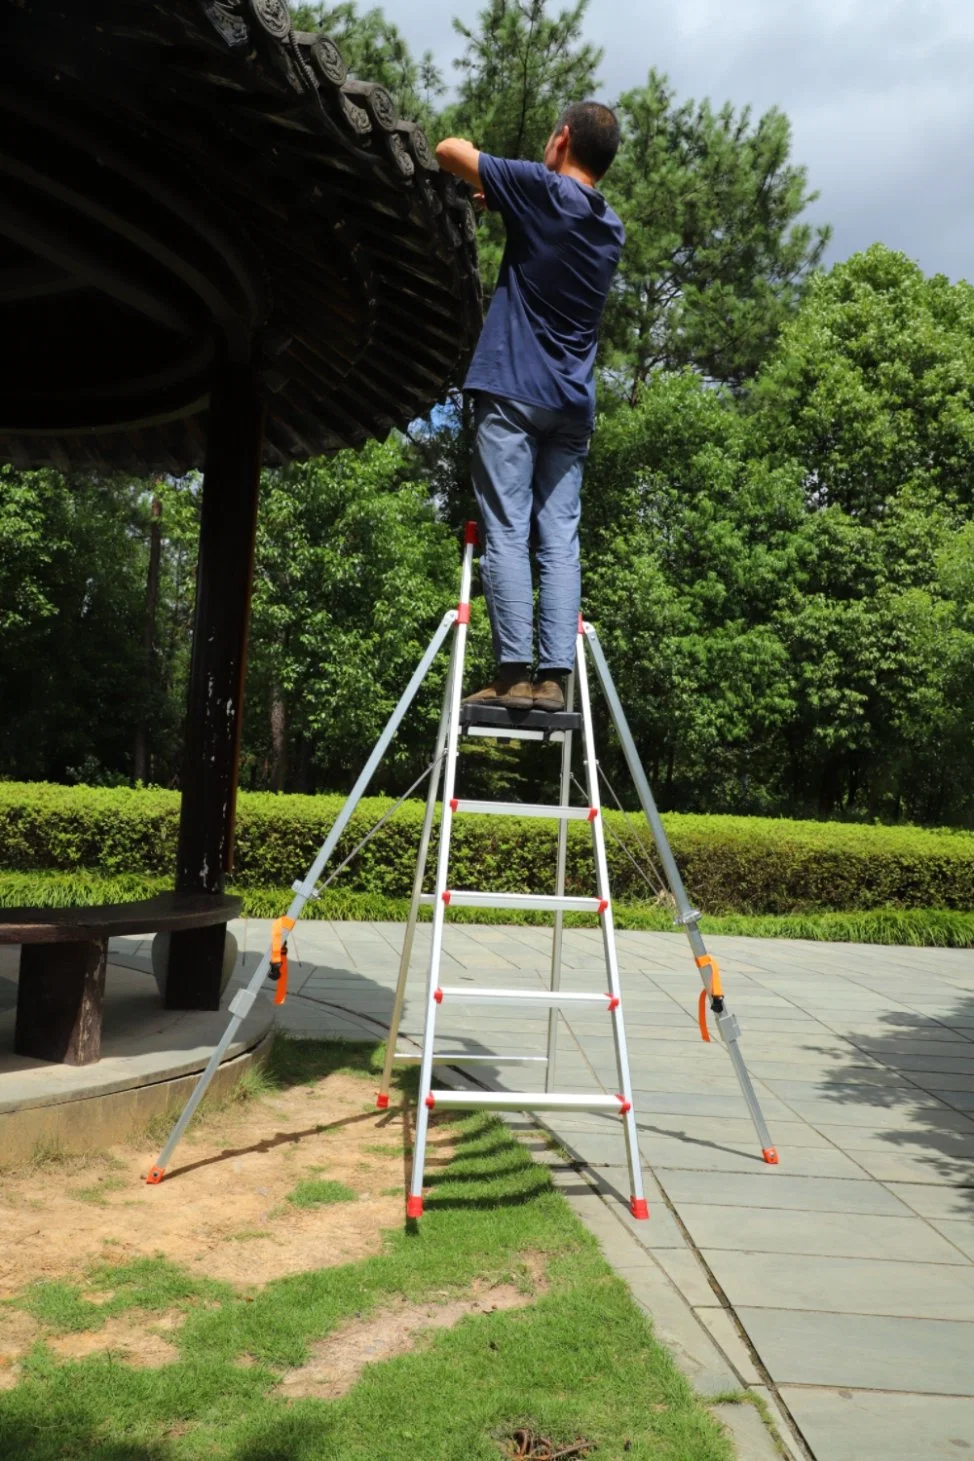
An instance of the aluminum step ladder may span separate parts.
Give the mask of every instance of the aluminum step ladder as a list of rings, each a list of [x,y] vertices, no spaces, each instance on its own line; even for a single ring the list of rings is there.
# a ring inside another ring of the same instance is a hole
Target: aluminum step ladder
[[[158,1184],[233,1039],[268,979],[275,983],[275,1004],[283,1003],[287,990],[287,940],[308,901],[313,900],[396,810],[396,802],[329,876],[318,884],[399,727],[451,631],[455,630],[433,762],[404,797],[429,775],[428,792],[377,1107],[387,1109],[393,1066],[399,1060],[420,1061],[420,1098],[406,1216],[417,1218],[422,1212],[423,1171],[430,1110],[453,1108],[508,1110],[566,1109],[612,1113],[622,1121],[630,1175],[630,1209],[636,1218],[648,1217],[639,1159],[599,791],[586,654],[591,658],[677,911],[676,923],[686,931],[702,982],[698,1010],[701,1036],[708,1041],[708,1008],[729,1055],[767,1162],[779,1161],[739,1048],[740,1028],[728,1009],[716,961],[707,953],[698,925],[700,913],[691,908],[595,630],[580,618],[575,666],[567,687],[565,713],[461,705],[476,525],[466,524],[459,604],[445,613],[306,876],[294,883],[287,914],[273,922],[269,945],[247,983],[230,999],[228,1023],[146,1182]],[[530,908],[553,912],[554,927],[549,988],[530,992],[471,986],[444,988],[439,977],[444,927],[449,907]],[[451,831],[455,816],[488,815],[556,818],[559,823],[554,894],[526,895],[452,888],[448,877]],[[548,806],[466,800],[455,795],[460,736],[540,741],[562,745],[559,804]],[[546,1056],[474,1055],[435,1049],[436,1019],[442,1004],[491,1002],[511,1009],[530,1004],[549,1009]],[[560,1013],[586,1006],[603,1007],[610,1017],[617,1063],[618,1092],[582,1095],[554,1090]],[[607,989],[576,992],[561,989],[563,921],[568,910],[597,914],[603,934]],[[434,905],[422,1053],[396,1050],[419,910],[425,902]],[[433,1066],[477,1064],[544,1063],[544,1092],[468,1091],[432,1087]],[[568,822],[585,819],[592,828],[595,890],[591,897],[565,896]],[[427,896],[423,888],[442,775],[443,807],[435,891]],[[571,805],[573,736],[582,735],[585,755],[586,805]],[[573,709],[576,690],[581,710]]]
[[[620,1118],[625,1140],[632,1216],[649,1217],[642,1178],[603,825],[586,653],[587,643],[632,771],[639,760],[594,631],[580,616],[573,671],[568,682],[565,713],[554,714],[461,704],[472,570],[472,535],[468,528],[453,653],[441,718],[435,767],[429,787],[384,1068],[376,1105],[386,1108],[394,1063],[419,1059],[419,1089],[407,1218],[422,1216],[424,1172],[430,1113],[436,1109],[565,1110],[612,1113]],[[444,984],[441,975],[444,931],[450,909],[460,907],[548,911],[555,915],[549,988],[532,990]],[[554,894],[529,894],[457,889],[449,875],[453,820],[470,815],[558,818],[559,832]],[[456,795],[460,739],[465,735],[562,743],[559,804],[551,806],[469,800]],[[547,1055],[476,1056],[437,1047],[437,1020],[441,1011],[463,1003],[503,1007],[540,1006],[548,1008]],[[636,786],[703,980],[699,1010],[701,1033],[707,1040],[706,1009],[708,999],[730,1053],[768,1162],[778,1161],[738,1046],[739,1027],[726,1008],[717,964],[706,952],[696,924],[700,915],[690,908],[641,766]],[[617,1069],[616,1092],[576,1094],[555,1089],[559,1013],[587,1005],[604,1009],[610,1019]],[[580,992],[561,989],[563,915],[572,910],[598,915],[602,935],[607,988]],[[425,903],[434,907],[420,1055],[396,1049],[419,908]],[[494,1064],[545,1063],[544,1092],[458,1089],[433,1085],[434,1066],[465,1066],[479,1059]],[[567,825],[573,819],[591,824],[595,887],[592,896],[566,896]],[[584,749],[586,806],[571,805],[572,737],[580,732]],[[443,764],[442,810],[434,892],[422,892]],[[577,692],[580,714],[573,708]]]

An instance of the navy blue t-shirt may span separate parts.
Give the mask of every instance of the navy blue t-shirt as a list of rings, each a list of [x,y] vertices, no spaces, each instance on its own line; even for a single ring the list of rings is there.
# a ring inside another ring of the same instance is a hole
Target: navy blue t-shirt
[[[465,382],[465,390],[478,390],[543,408],[568,411],[590,422],[594,416],[594,366],[600,321],[624,240],[624,226],[600,193],[569,177],[553,172],[540,163],[507,160],[480,153],[479,171],[488,208],[500,213],[506,225],[507,241],[496,290]]]

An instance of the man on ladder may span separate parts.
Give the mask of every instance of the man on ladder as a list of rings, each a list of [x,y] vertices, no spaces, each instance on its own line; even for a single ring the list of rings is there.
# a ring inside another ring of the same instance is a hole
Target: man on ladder
[[[578,530],[582,473],[594,421],[594,367],[600,321],[624,240],[623,225],[595,186],[610,167],[619,145],[619,125],[611,109],[593,101],[570,105],[551,134],[541,163],[505,160],[481,152],[469,141],[449,137],[435,149],[441,168],[469,182],[505,221],[507,240],[498,282],[464,387],[474,397],[475,433],[472,476],[485,537],[480,569],[491,619],[497,671],[494,681],[467,701],[517,709],[564,710],[564,683],[574,662],[580,595]],[[533,597],[529,548],[534,530],[540,586],[538,672],[533,684]]]
[[[622,226],[595,188],[618,146],[618,123],[609,109],[590,102],[568,108],[548,142],[543,164],[503,161],[478,152],[469,142],[449,138],[436,150],[442,166],[483,190],[487,204],[503,213],[509,236],[499,283],[465,387],[477,396],[474,484],[488,539],[482,565],[499,668],[494,683],[460,706],[476,528],[467,524],[458,607],[447,611],[305,878],[294,883],[288,913],[273,924],[270,947],[230,1004],[231,1020],[147,1180],[156,1185],[266,977],[277,981],[277,1003],[286,994],[287,938],[308,901],[319,896],[318,880],[442,645],[452,633],[453,643],[434,760],[404,798],[429,774],[426,807],[377,1107],[387,1109],[393,1063],[410,1056],[396,1047],[419,905],[433,905],[418,1101],[406,1213],[412,1219],[423,1213],[425,1148],[431,1111],[470,1106],[493,1110],[588,1110],[622,1118],[630,1182],[629,1208],[634,1217],[647,1218],[624,1023],[585,650],[590,656],[702,982],[698,1011],[702,1038],[708,1040],[708,1005],[731,1060],[767,1162],[779,1161],[740,1050],[738,1022],[727,1007],[716,961],[708,954],[676,865],[595,629],[580,618],[578,532],[581,476],[594,415],[594,363],[599,322],[623,242]],[[433,1066],[466,1062],[465,1052],[444,1052],[436,1043],[437,1015],[443,1002],[548,1006],[549,1028],[544,1092],[433,1087]],[[439,976],[447,906],[543,910],[555,914],[551,975],[547,990],[443,985]],[[540,816],[560,822],[555,894],[456,889],[449,874],[451,830],[456,815]],[[500,724],[505,737],[562,742],[561,794],[556,806],[474,801],[458,795],[456,783],[460,734],[496,734]],[[555,1012],[582,1003],[609,1016],[619,1082],[615,1093],[554,1090]],[[565,911],[594,913],[602,929],[606,980],[598,989],[566,990],[561,987],[561,926]],[[588,895],[565,895],[567,821],[584,819],[591,827],[595,888]],[[532,684],[533,622],[529,546],[533,528],[537,540],[541,590],[538,679]],[[582,735],[586,783],[584,805],[570,803],[572,732]],[[442,775],[442,804],[434,893],[422,891]],[[392,807],[358,845],[370,840],[392,813]]]

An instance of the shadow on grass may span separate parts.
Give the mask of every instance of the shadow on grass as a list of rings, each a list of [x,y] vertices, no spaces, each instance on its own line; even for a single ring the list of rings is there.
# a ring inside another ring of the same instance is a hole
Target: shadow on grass
[[[18,1392],[17,1413],[11,1415],[10,1396],[0,1394],[0,1454],[8,1461],[172,1461],[173,1453],[168,1444],[139,1443],[105,1440],[103,1419],[91,1408],[77,1406],[69,1417],[60,1412],[55,1422],[51,1415],[49,1397],[41,1390],[32,1389],[26,1392]]]
[[[841,1106],[855,1105],[880,1111],[902,1110],[904,1121],[888,1127],[884,1121],[865,1128],[873,1139],[916,1158],[920,1170],[884,1180],[948,1185],[956,1195],[957,1217],[974,1216],[974,996],[965,995],[940,1017],[907,1010],[890,1010],[881,1016],[882,1033],[850,1034],[845,1037],[872,1061],[877,1061],[900,1080],[897,1085],[876,1085],[857,1080],[855,1058],[831,1071],[826,1082],[825,1098]]]
[[[385,1113],[366,1112],[359,1115],[342,1118],[330,1123],[317,1123],[307,1128],[293,1132],[280,1132],[273,1136],[244,1147],[228,1148],[209,1157],[171,1169],[166,1176],[167,1183],[209,1166],[251,1154],[263,1154],[282,1146],[294,1144],[313,1136],[368,1122],[379,1129],[388,1124],[397,1113],[396,1108],[389,1108]]]

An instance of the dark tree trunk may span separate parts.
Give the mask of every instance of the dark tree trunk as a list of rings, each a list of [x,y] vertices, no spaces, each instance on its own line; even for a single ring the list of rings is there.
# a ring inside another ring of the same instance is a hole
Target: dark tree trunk
[[[150,521],[149,558],[146,595],[146,609],[144,635],[145,675],[142,716],[136,731],[133,761],[133,779],[144,784],[150,779],[150,742],[149,725],[156,684],[156,628],[161,550],[161,526],[162,504],[158,496],[153,496]]]
[[[284,790],[287,776],[286,710],[280,686],[275,679],[271,689],[270,718],[271,750],[270,782],[272,791],[280,792]]]
[[[840,766],[837,759],[828,758],[822,768],[819,785],[818,802],[818,816],[820,820],[828,820],[832,817],[839,794],[840,782]]]

